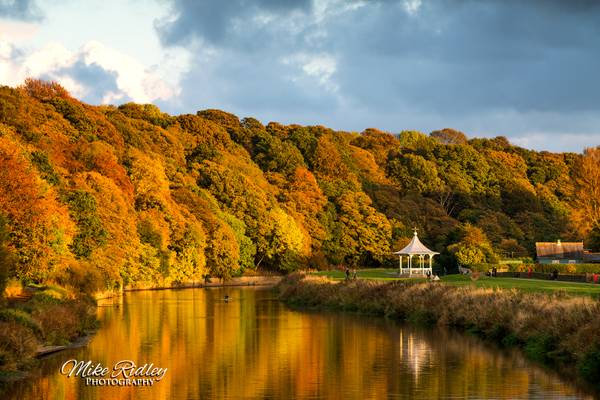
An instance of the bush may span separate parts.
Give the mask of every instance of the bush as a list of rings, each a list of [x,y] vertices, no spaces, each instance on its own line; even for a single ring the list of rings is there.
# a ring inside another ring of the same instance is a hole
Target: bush
[[[529,338],[525,344],[524,350],[526,354],[529,358],[540,362],[547,363],[551,361],[550,355],[556,348],[556,339],[549,335],[543,334],[545,335],[537,335]]]
[[[600,273],[600,263],[594,264],[585,264],[535,264],[534,268],[535,272],[550,273],[556,269],[559,273],[572,274]]]
[[[32,358],[35,354],[39,344],[36,338],[30,329],[14,321],[0,322],[0,369],[5,370],[13,370],[24,364]]]
[[[36,337],[41,338],[42,336],[42,332],[40,327],[38,323],[32,319],[31,315],[22,310],[9,308],[0,310],[0,322],[13,322],[31,330],[31,332],[35,334]]]
[[[20,296],[24,294],[24,290],[22,282],[16,278],[11,278],[6,281],[3,290],[4,295],[8,298],[16,297]]]
[[[79,323],[77,316],[72,310],[70,305],[61,304],[57,304],[48,307],[42,310],[35,310],[32,317],[38,322],[42,329],[42,335],[45,343],[51,345],[66,345],[80,332]]]
[[[587,381],[591,382],[595,382],[596,386],[600,389],[600,346],[596,345],[590,351],[586,353],[578,364],[578,368],[580,373]]]

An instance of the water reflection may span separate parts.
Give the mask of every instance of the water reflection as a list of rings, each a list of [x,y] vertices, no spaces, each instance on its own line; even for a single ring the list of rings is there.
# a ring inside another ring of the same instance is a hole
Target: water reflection
[[[103,327],[87,347],[58,354],[44,360],[40,366],[40,376],[18,385],[8,397],[22,399],[152,399],[259,398],[344,398],[353,399],[398,398],[587,398],[571,385],[526,362],[519,356],[490,349],[472,338],[438,329],[427,330],[412,328],[379,318],[360,317],[348,314],[292,311],[277,301],[272,291],[250,288],[238,289],[198,289],[136,292],[126,294],[124,300],[98,308]],[[61,364],[71,358],[90,360],[111,366],[119,360],[130,359],[141,365],[152,362],[157,366],[169,368],[165,378],[151,387],[86,387],[81,379],[62,376],[58,372]],[[232,298],[227,303],[222,299],[226,293]]]

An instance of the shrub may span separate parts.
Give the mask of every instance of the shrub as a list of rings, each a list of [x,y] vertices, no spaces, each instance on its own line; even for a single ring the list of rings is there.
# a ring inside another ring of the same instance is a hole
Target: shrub
[[[97,292],[106,286],[106,282],[105,278],[100,271],[89,263],[82,260],[70,262],[67,267],[56,276],[56,281],[60,284],[69,287],[71,287],[76,291],[89,294]]]
[[[77,336],[79,329],[79,322],[76,314],[71,310],[70,305],[60,304],[56,304],[41,310],[35,310],[32,317],[38,322],[42,329],[42,335],[45,343],[52,345],[64,345],[69,343],[71,339]]]
[[[600,390],[600,346],[596,345],[588,352],[584,355],[578,364],[578,369],[580,373],[586,380],[590,382],[594,382]]]
[[[22,310],[10,308],[0,310],[0,321],[5,322],[13,322],[18,324],[24,327],[29,329],[36,337],[41,338],[42,334],[41,328],[37,322],[32,319],[31,315]]]
[[[0,322],[0,369],[5,370],[12,370],[22,365],[33,357],[37,350],[39,344],[31,330],[24,326],[14,321]]]
[[[527,356],[532,359],[541,362],[547,362],[551,361],[549,356],[556,348],[556,340],[554,337],[544,334],[546,335],[537,335],[530,338],[525,344],[524,350]]]
[[[535,264],[534,268],[536,272],[542,272],[547,273],[551,272],[556,269],[560,273],[578,274],[595,273],[600,273],[600,263],[592,264],[594,263],[587,264],[582,263],[578,264]]]
[[[6,282],[4,290],[4,295],[8,298],[17,297],[23,295],[24,291],[24,289],[21,281],[15,278],[11,278]]]

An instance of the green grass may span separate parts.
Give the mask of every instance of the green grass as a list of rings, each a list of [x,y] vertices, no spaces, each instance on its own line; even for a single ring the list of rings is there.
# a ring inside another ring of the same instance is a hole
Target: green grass
[[[470,276],[458,275],[449,275],[441,278],[441,282],[454,286],[461,286],[472,285],[476,287],[487,288],[516,289],[528,292],[544,292],[548,293],[561,291],[570,294],[596,297],[600,297],[600,284],[576,283],[545,280],[500,277],[494,278],[482,276],[476,281],[471,280]],[[358,279],[368,279],[388,281],[393,280],[399,280],[424,281],[424,279],[416,278],[396,278],[398,269],[358,269],[357,273]],[[325,276],[337,280],[341,280],[345,278],[344,271],[333,270],[331,271],[322,271],[310,273],[319,276]]]
[[[600,297],[600,285],[596,284],[567,282],[544,280],[499,277],[495,278],[484,276],[473,282],[470,277],[461,275],[450,275],[442,278],[442,281],[449,285],[458,286],[473,285],[477,287],[486,288],[516,289],[528,292],[553,292],[562,291],[570,294],[579,295],[586,295],[596,297]]]
[[[374,269],[357,269],[357,278],[361,279],[388,280],[400,280],[397,276],[398,272],[398,269],[387,269],[378,268]],[[321,271],[310,273],[313,275],[321,276],[325,276],[335,280],[341,280],[345,279],[345,275],[344,271],[336,270],[329,271]],[[411,279],[414,280],[420,280],[424,281],[424,279]],[[408,280],[407,278],[403,278],[403,280]]]

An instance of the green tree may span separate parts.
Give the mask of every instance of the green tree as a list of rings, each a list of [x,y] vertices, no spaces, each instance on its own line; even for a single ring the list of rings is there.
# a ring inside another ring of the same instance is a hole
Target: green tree
[[[334,242],[344,249],[346,256],[344,261],[356,266],[382,263],[390,251],[391,227],[386,217],[372,208],[370,198],[362,192],[347,192],[336,200],[338,212],[339,226],[334,228],[334,234],[339,235],[339,238],[334,238]]]
[[[76,256],[86,258],[90,256],[93,250],[107,243],[107,233],[103,226],[101,221],[97,214],[97,205],[95,197],[90,193],[81,190],[77,190],[67,194],[67,200],[73,220],[76,222],[78,231],[73,240],[71,247],[73,252]]]
[[[439,179],[436,164],[418,155],[407,153],[409,154],[402,154],[395,158],[389,161],[388,168],[388,172],[389,176],[399,183],[405,191],[409,192],[413,191],[418,193],[429,192],[433,192],[440,189],[443,182]]]
[[[497,262],[497,256],[493,250],[485,233],[479,228],[467,223],[457,227],[459,241],[448,246],[448,250],[455,258],[459,265],[468,266],[479,263],[485,262],[492,263]]]

